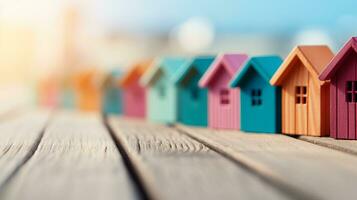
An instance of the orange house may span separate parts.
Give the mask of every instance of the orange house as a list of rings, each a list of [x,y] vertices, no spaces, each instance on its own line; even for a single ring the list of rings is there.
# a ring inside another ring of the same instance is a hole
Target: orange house
[[[320,73],[333,57],[334,55],[328,46],[297,46],[288,56],[270,80],[271,85],[281,86],[282,90],[282,133],[286,134],[297,135],[322,136],[329,136],[329,83],[324,81],[320,81],[318,77]]]
[[[74,81],[75,83],[75,94],[76,104],[77,108],[83,111],[98,111],[100,110],[101,100],[100,85],[101,87],[101,73],[97,73],[99,72],[95,70],[87,70],[81,72],[76,76]]]

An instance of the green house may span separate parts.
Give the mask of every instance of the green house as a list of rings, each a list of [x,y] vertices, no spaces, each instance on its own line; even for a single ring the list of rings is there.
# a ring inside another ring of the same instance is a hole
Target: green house
[[[178,72],[175,79],[178,90],[178,121],[184,124],[196,126],[207,126],[208,121],[207,116],[208,116],[207,112],[208,108],[207,101],[208,92],[206,88],[199,88],[198,82],[214,60],[216,58],[213,56],[201,56],[195,58],[184,67]]]
[[[177,121],[178,111],[178,88],[175,82],[175,74],[179,72],[181,68],[186,66],[190,59],[181,58],[177,57],[164,57],[164,58],[157,60],[153,67],[150,68],[144,75],[141,80],[141,82],[147,89],[147,107],[148,111],[147,116],[149,120],[158,122],[167,123],[173,123]]]
[[[236,75],[232,80],[230,86],[240,88],[241,116],[241,130],[249,132],[277,133],[281,131],[281,89],[277,87],[270,85],[269,81],[282,62],[281,58],[277,56],[261,56],[257,57],[252,57]]]

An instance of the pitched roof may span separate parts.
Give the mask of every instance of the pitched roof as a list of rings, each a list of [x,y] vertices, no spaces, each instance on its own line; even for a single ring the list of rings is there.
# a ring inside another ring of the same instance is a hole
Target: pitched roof
[[[175,83],[178,83],[185,79],[185,78],[190,72],[190,71],[194,69],[202,76],[213,62],[215,58],[215,56],[198,56],[191,60],[193,61],[186,63],[188,64],[181,68],[180,69],[174,78]]]
[[[260,56],[256,57],[253,57],[246,63],[242,69],[237,72],[235,77],[232,80],[230,84],[231,87],[239,87],[239,86],[249,70],[249,69],[253,68],[265,81],[269,82],[271,78],[282,63],[282,59],[278,56]]]
[[[224,67],[228,73],[232,75],[233,77],[237,70],[238,71],[243,64],[248,58],[249,57],[245,54],[225,54],[218,56],[202,77],[199,82],[199,86],[202,87],[207,87],[209,84],[221,67]]]
[[[119,82],[119,85],[122,87],[126,87],[130,85],[131,83],[136,81],[140,79],[140,78],[150,67],[152,63],[152,60],[146,60],[135,64],[128,72],[126,72]]]
[[[142,85],[147,86],[153,84],[157,79],[159,77],[164,74],[168,77],[169,81],[173,81],[174,82],[175,73],[179,72],[179,68],[185,66],[190,60],[190,59],[179,57],[165,57],[155,61],[151,68],[147,70],[142,77],[141,76],[140,82]]]
[[[308,46],[297,46],[288,56],[273,76],[269,82],[273,85],[281,85],[287,73],[289,73],[292,65],[291,64],[293,60],[297,57],[301,61],[305,67],[307,69],[314,79],[320,82],[322,85],[324,82],[319,81],[318,77],[323,69],[333,57],[333,54],[329,47],[325,45],[310,45]]]
[[[349,52],[353,51],[357,53],[357,37],[352,37],[341,49],[322,72],[319,77],[321,81],[322,80],[329,80],[338,69],[341,65],[340,64],[343,59]]]

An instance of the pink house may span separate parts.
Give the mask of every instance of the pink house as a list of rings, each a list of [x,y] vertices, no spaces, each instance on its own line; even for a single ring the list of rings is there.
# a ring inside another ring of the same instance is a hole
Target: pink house
[[[208,88],[208,126],[212,128],[233,129],[240,129],[240,103],[239,88],[230,88],[229,85],[230,81],[248,58],[248,56],[244,54],[224,54],[217,57],[213,63],[205,73],[201,79],[199,83],[200,87]]]
[[[119,83],[122,88],[123,96],[123,115],[130,117],[145,118],[147,110],[146,101],[146,89],[140,85],[139,81],[141,77],[151,65],[151,61],[146,61],[137,64],[130,69],[124,76]]]
[[[322,80],[330,80],[330,136],[337,139],[348,139],[357,140],[357,119],[356,115],[357,91],[357,37],[352,37],[331,61],[322,72],[319,77]]]

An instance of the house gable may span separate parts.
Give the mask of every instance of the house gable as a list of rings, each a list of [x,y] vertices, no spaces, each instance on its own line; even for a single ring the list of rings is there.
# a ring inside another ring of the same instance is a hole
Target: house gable
[[[282,61],[280,57],[276,56],[262,56],[258,57],[252,57],[249,61],[236,75],[232,80],[230,84],[231,87],[238,87],[245,81],[250,79],[246,77],[249,73],[248,72],[253,69],[257,72],[257,75],[261,76],[265,81],[269,83],[270,80],[273,75],[280,65]]]
[[[298,46],[291,52],[276,72],[271,79],[270,82],[273,85],[278,86],[282,85],[282,84],[288,75],[292,70],[292,67],[295,66],[294,63],[298,59],[303,65],[309,73],[313,79],[315,81],[319,83],[319,85],[322,85],[326,82],[318,80],[318,75],[322,70],[325,65],[332,59],[333,55],[330,49],[326,46]]]
[[[199,83],[200,88],[201,87],[211,87],[214,82],[212,81],[215,80],[218,73],[219,72],[223,69],[232,77],[241,67],[246,60],[247,60],[248,56],[244,54],[225,54],[216,58],[214,62],[205,73],[201,79]]]
[[[338,53],[331,61],[319,76],[320,80],[327,80],[331,79],[338,70],[342,65],[341,65],[345,59],[349,57],[352,54],[356,54],[357,50],[357,37],[352,37],[341,49]]]

